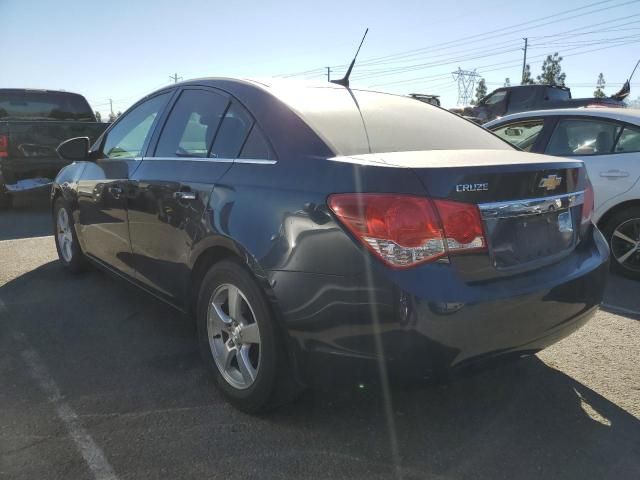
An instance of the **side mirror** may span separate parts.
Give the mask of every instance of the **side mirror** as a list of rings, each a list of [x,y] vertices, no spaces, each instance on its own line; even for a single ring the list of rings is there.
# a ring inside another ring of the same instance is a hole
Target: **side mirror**
[[[89,155],[90,141],[88,137],[77,137],[66,140],[57,147],[56,151],[60,158],[69,161],[84,161],[89,159]]]

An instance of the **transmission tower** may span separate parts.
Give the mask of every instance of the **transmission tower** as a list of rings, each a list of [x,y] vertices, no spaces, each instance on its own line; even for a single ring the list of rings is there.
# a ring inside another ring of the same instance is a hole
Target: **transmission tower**
[[[453,78],[458,84],[458,105],[465,106],[469,104],[474,92],[476,80],[480,76],[475,69],[473,71],[469,70],[463,70],[459,67],[457,71],[452,72]]]

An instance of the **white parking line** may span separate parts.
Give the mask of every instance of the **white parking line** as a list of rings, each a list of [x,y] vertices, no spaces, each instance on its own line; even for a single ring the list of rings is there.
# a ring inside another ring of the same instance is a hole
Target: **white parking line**
[[[12,330],[11,335],[14,340],[22,346],[21,356],[28,368],[31,375],[37,382],[46,395],[48,400],[54,407],[57,415],[65,425],[76,446],[96,480],[114,480],[118,478],[103,452],[86,430],[82,426],[76,413],[65,400],[58,387],[36,350],[31,347],[23,334]],[[7,309],[0,298],[0,313],[8,314]]]

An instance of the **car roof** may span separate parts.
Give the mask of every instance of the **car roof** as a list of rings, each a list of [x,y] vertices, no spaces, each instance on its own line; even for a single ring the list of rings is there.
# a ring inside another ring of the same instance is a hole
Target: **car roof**
[[[519,119],[540,117],[563,116],[599,118],[603,118],[631,123],[636,125],[640,125],[640,109],[587,107],[588,108],[573,108],[546,110],[539,110],[522,112],[509,115],[495,119],[483,125],[485,127],[489,127],[506,122]]]
[[[71,95],[82,96],[81,94],[74,92],[67,91],[63,90],[37,89],[25,88],[0,88],[0,93],[25,93],[48,94],[58,94]]]
[[[414,130],[420,125],[434,125],[431,141],[432,149],[443,148],[456,140],[460,130],[467,131],[471,127],[459,117],[445,110],[407,96],[354,88],[350,88],[327,82],[314,82],[286,79],[256,79],[204,78],[181,82],[176,86],[208,86],[221,89],[235,96],[249,108],[249,102],[257,102],[256,97],[274,99],[287,107],[287,111],[294,114],[310,128],[336,156],[343,156],[374,152],[378,153],[390,151],[401,145],[404,150],[421,150],[425,143],[424,135],[416,135]],[[472,131],[467,133],[467,140],[473,144],[496,149],[506,148],[507,144],[474,126]],[[265,110],[259,107],[254,114],[265,115]],[[391,128],[401,123],[405,128]],[[263,124],[271,123],[266,117]],[[159,91],[176,87],[172,85]]]

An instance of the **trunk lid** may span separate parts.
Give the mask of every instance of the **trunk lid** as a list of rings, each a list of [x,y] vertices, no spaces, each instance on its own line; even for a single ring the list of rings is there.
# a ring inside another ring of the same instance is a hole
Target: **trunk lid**
[[[452,257],[451,262],[456,265],[468,280],[478,280],[530,270],[557,261],[570,253],[580,241],[583,192],[588,182],[583,162],[508,150],[448,150],[444,151],[400,152],[364,155],[357,158],[411,169],[423,183],[429,197],[433,199],[445,199],[478,205],[482,218],[488,251]]]

